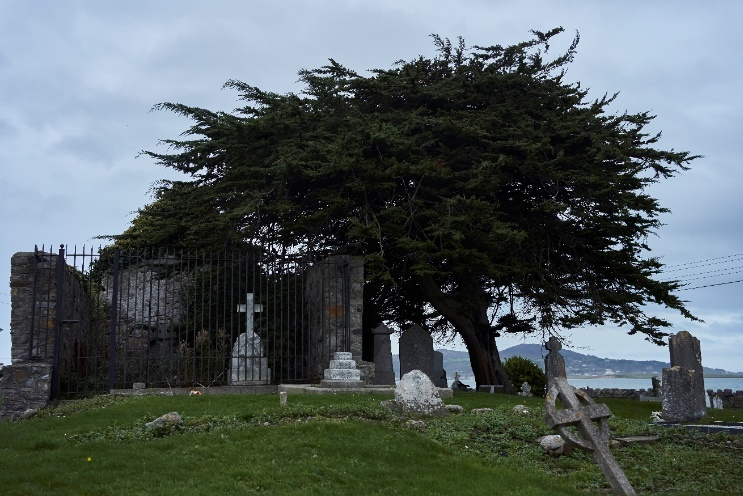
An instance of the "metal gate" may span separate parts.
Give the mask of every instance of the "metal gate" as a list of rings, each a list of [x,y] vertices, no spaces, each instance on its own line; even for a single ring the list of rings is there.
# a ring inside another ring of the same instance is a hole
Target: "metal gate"
[[[308,254],[290,255],[254,248],[238,252],[175,251],[134,248],[127,250],[60,247],[56,254],[43,248],[35,250],[29,360],[49,360],[53,362],[52,398],[90,396],[143,383],[148,387],[180,387],[266,384],[316,381],[332,351],[350,351],[351,341],[348,257],[338,256],[319,260]]]

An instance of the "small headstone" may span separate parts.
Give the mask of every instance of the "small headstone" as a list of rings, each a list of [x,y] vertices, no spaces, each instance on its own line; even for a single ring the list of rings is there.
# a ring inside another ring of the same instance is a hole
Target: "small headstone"
[[[722,410],[723,408],[723,403],[722,399],[719,395],[715,395],[711,400],[711,405],[713,409],[718,409]]]
[[[414,324],[402,333],[399,342],[399,348],[400,370],[401,378],[408,373],[414,370],[418,370],[427,375],[432,382],[435,380],[434,367],[434,361],[433,340],[430,334],[421,327]]]
[[[437,387],[447,388],[447,383],[446,372],[443,367],[443,353],[439,351],[434,351],[434,382]]]
[[[448,411],[452,413],[462,413],[464,409],[463,408],[462,406],[458,405],[445,405]]]
[[[395,385],[395,376],[393,366],[390,335],[394,332],[382,323],[372,330],[374,342],[374,356],[375,374],[373,383],[376,385]]]
[[[663,418],[668,421],[691,421],[698,420],[706,414],[704,381],[699,340],[695,338],[687,331],[682,331],[670,337],[669,344],[672,367],[663,369],[662,390],[662,404]]]
[[[525,405],[515,405],[512,410],[513,412],[514,413],[522,415],[527,415],[531,412],[530,411]]]
[[[460,375],[458,371],[454,371],[454,379],[451,385],[451,389],[457,391],[470,391],[471,389],[469,385],[465,384],[460,381]]]
[[[427,375],[421,371],[417,370],[413,370],[403,376],[395,391],[395,401],[402,411],[427,415],[445,416],[449,414],[441,399],[437,388]]]
[[[524,382],[521,387],[521,391],[517,394],[525,397],[529,397],[533,396],[531,392],[531,387],[529,383],[528,382]]]
[[[656,376],[651,377],[652,387],[652,392],[653,396],[660,397],[662,393],[661,387],[661,383],[660,379]]]
[[[279,392],[280,403],[280,407],[281,405],[283,407],[287,405],[287,392],[281,391],[283,392]]]

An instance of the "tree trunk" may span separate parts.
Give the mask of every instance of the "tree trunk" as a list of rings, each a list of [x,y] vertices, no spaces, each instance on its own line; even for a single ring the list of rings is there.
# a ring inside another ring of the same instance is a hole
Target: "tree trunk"
[[[481,385],[503,385],[505,393],[512,394],[513,389],[501,362],[494,336],[487,318],[487,305],[465,305],[442,292],[434,279],[430,277],[418,277],[418,286],[423,294],[435,309],[442,314],[461,336],[467,348],[477,387]]]

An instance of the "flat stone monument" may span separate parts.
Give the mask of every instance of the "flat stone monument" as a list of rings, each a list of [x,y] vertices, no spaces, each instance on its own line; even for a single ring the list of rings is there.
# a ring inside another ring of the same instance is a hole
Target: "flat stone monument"
[[[435,381],[433,339],[430,334],[418,325],[414,324],[402,333],[399,342],[399,349],[400,371],[401,378],[410,371],[419,370],[426,374],[432,382]]]
[[[669,338],[671,367],[662,369],[662,416],[667,421],[693,421],[698,420],[706,414],[706,402],[699,340],[695,338],[687,331],[682,331]]]
[[[544,360],[552,366],[547,367],[549,387],[545,402],[546,411],[545,420],[549,428],[555,428],[566,441],[579,448],[590,451],[607,479],[614,495],[636,495],[635,491],[623,471],[614,458],[609,448],[609,429],[608,422],[611,412],[605,404],[596,404],[586,392],[569,385],[566,378],[563,359],[559,352],[561,345],[557,338],[551,337],[546,345],[550,355]],[[563,408],[558,410],[556,404],[557,399],[562,403]],[[570,426],[576,426],[578,434],[571,430]],[[557,372],[563,375],[553,375]]]

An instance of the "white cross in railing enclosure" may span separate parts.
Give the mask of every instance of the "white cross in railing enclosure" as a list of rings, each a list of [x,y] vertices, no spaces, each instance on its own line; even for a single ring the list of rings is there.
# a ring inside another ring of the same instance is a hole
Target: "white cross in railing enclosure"
[[[245,332],[249,335],[253,332],[254,326],[254,313],[261,313],[263,309],[261,304],[254,304],[254,293],[246,293],[246,304],[237,304],[237,313],[246,313],[246,328]],[[252,309],[252,311],[248,311],[248,309]]]

